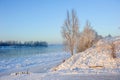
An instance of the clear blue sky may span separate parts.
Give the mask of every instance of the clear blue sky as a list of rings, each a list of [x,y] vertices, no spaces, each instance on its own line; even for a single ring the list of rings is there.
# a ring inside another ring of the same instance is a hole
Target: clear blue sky
[[[9,40],[28,41],[38,41],[36,40],[42,41],[46,41],[49,43],[60,43],[62,42],[61,31],[61,27],[66,17],[66,11],[69,10],[75,9],[79,18],[80,24],[80,29],[82,29],[85,24],[86,20],[88,20],[90,21],[92,26],[98,33],[99,34],[105,36],[109,34],[113,35],[114,36],[120,35],[120,30],[118,30],[118,27],[120,27],[120,0],[0,0],[0,40]]]

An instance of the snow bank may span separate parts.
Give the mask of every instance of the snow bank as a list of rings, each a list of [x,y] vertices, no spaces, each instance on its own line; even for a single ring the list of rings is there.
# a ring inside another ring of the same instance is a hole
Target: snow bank
[[[87,70],[88,69],[90,70],[91,69],[95,71],[96,72],[97,72],[99,68],[100,71],[100,69],[104,71],[107,69],[109,69],[108,71],[109,73],[109,70],[112,70],[111,72],[120,72],[118,69],[120,69],[120,37],[114,37],[112,38],[107,38],[99,40],[94,46],[90,48],[85,51],[74,55],[65,61],[65,62],[54,68],[52,69],[55,71],[71,70],[76,70],[77,68],[77,71],[81,69]],[[116,56],[116,58],[114,58],[112,57],[113,49],[112,51],[113,47],[111,44],[114,44],[114,53]],[[117,69],[117,71],[114,70],[112,69]]]

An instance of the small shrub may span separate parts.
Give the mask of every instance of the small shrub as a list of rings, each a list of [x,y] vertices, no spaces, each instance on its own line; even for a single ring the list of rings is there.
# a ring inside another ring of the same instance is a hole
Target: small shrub
[[[97,31],[96,33],[91,27],[90,23],[88,22],[87,22],[85,27],[83,31],[79,36],[79,38],[77,44],[77,52],[81,52],[87,49],[88,48],[89,48],[99,40],[100,36],[97,35]]]
[[[114,58],[116,58],[115,48],[115,44],[113,43],[111,43],[111,49],[112,51],[111,56]]]

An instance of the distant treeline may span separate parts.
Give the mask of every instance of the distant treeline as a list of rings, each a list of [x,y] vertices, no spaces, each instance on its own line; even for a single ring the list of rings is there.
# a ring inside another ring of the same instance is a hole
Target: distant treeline
[[[42,41],[28,41],[24,42],[14,41],[0,41],[0,46],[22,46],[35,47],[40,46],[47,47],[48,45],[48,43],[44,41],[40,42]]]

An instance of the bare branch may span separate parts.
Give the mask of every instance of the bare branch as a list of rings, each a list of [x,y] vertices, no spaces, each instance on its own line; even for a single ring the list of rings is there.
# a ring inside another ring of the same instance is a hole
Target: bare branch
[[[68,49],[71,53],[73,55],[74,50],[76,42],[77,39],[76,39],[79,31],[77,30],[79,30],[78,25],[78,20],[76,14],[74,10],[72,10],[71,15],[71,17],[68,11],[67,12],[67,17],[62,28],[62,34],[65,41],[64,41],[66,46],[67,46]]]

